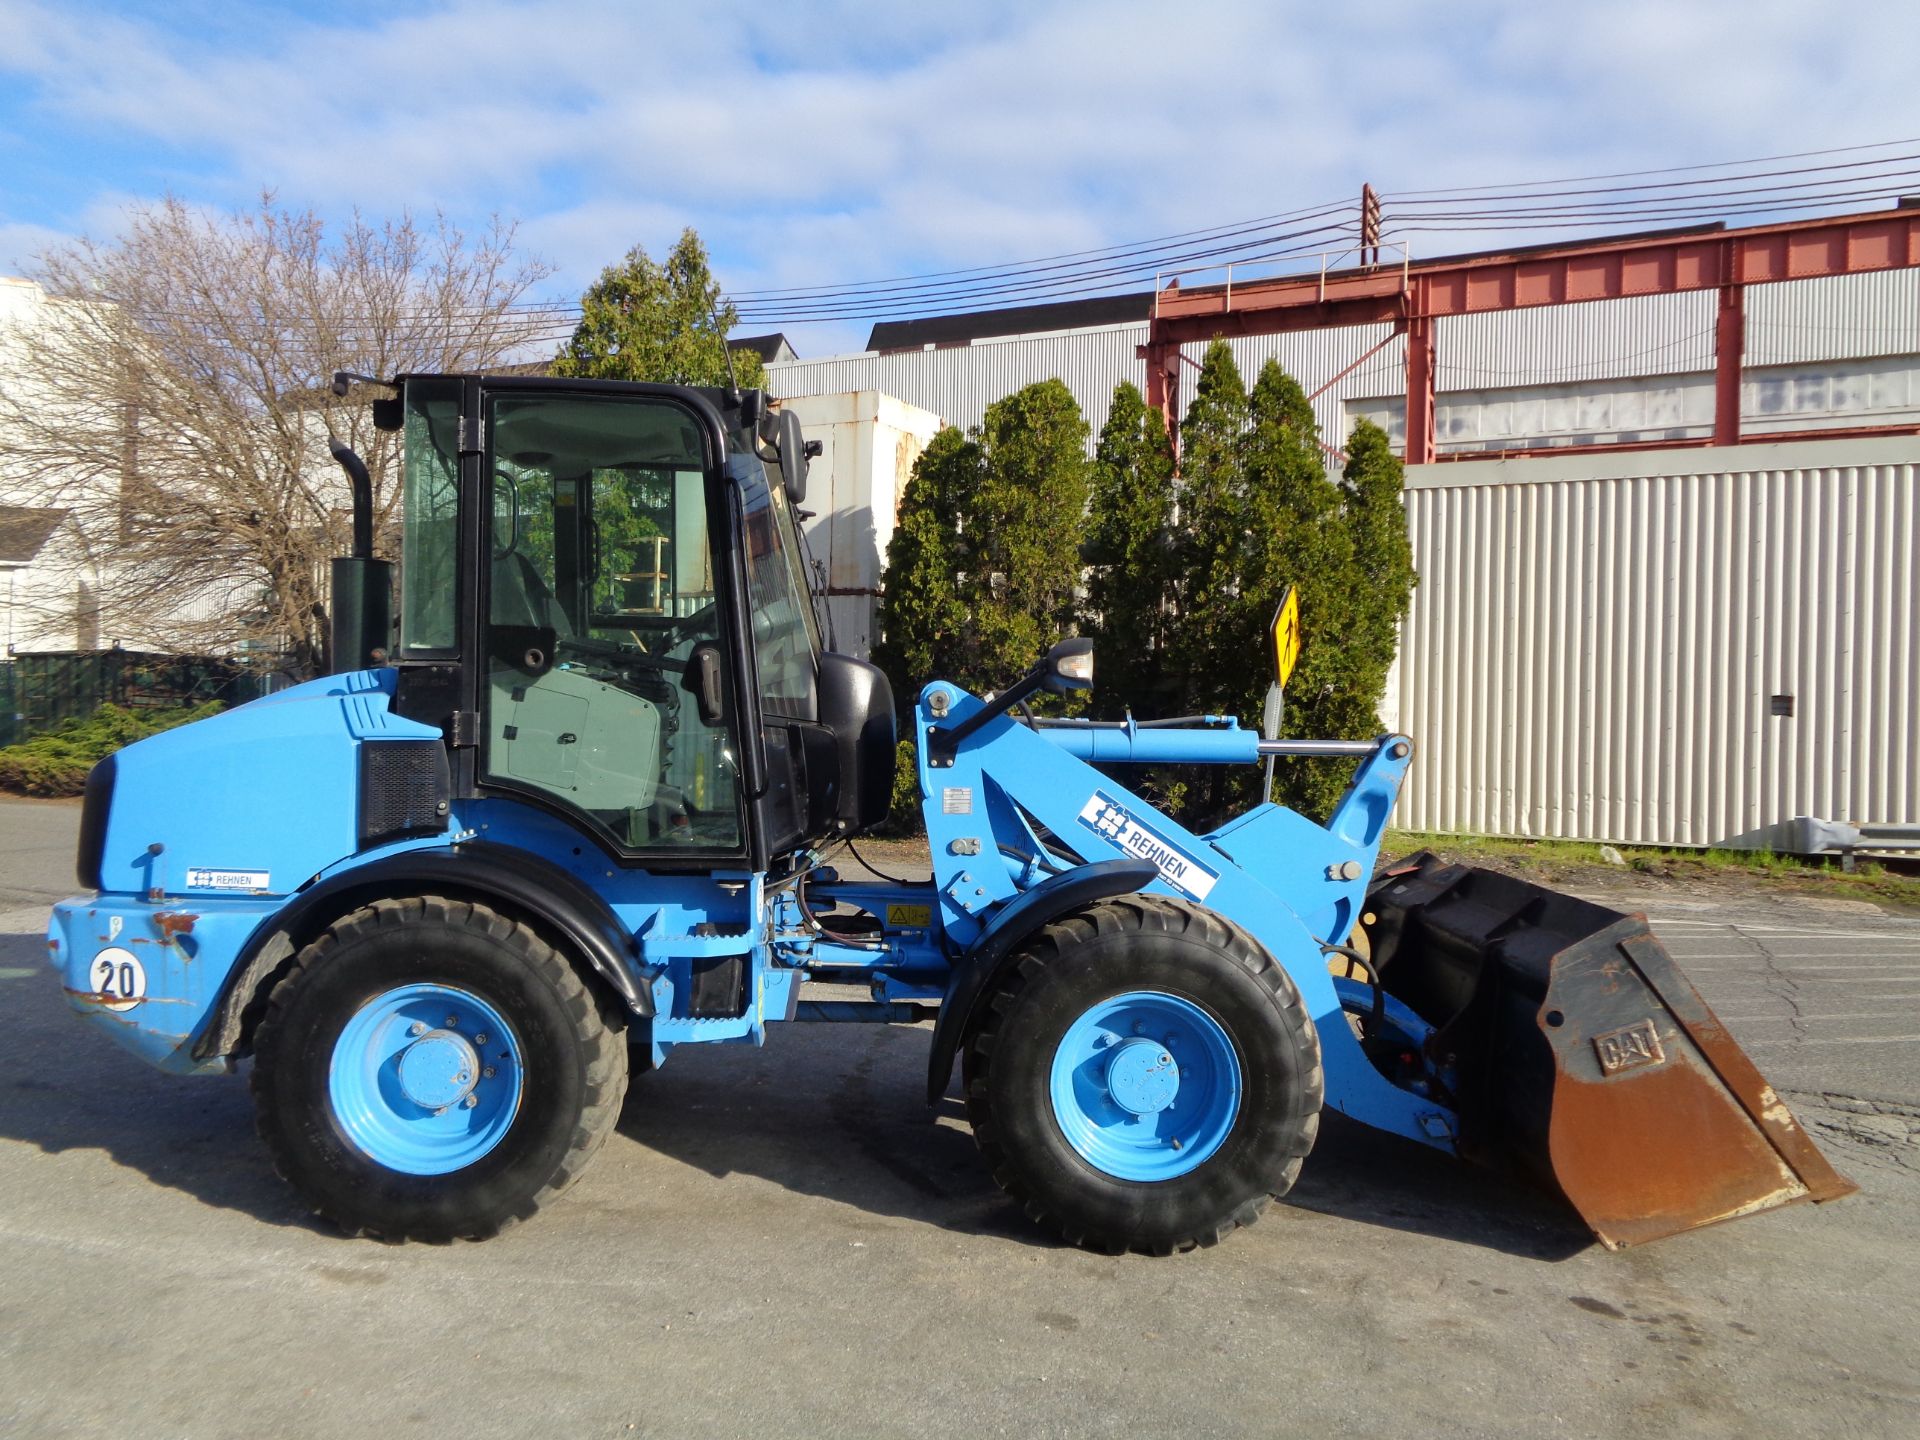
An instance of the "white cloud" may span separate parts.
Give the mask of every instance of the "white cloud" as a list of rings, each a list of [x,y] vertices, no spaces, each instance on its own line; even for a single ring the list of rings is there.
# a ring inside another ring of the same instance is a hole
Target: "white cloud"
[[[18,277],[35,268],[37,257],[48,249],[55,247],[71,238],[58,229],[29,222],[0,222],[0,275]]]
[[[575,290],[637,241],[659,252],[686,223],[702,230],[733,287],[819,283],[1012,260],[1233,221],[1353,193],[1366,178],[1387,189],[1474,184],[1699,162],[1920,134],[1920,100],[1905,73],[1920,37],[1920,6],[1861,0],[1841,12],[1784,0],[1614,0],[1563,6],[1466,0],[1444,7],[1401,0],[1368,7],[1074,1],[942,8],[834,0],[789,4],[482,3],[401,13],[370,23],[283,22],[201,34],[26,0],[0,0],[9,45],[0,69],[26,78],[56,124],[121,135],[190,199],[244,204],[264,185],[292,204],[387,213],[404,206],[521,217],[524,238],[560,265],[555,291]]]

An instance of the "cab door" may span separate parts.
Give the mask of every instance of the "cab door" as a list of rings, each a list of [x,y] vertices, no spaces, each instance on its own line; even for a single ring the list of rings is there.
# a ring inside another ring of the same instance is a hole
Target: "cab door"
[[[503,389],[485,395],[486,596],[482,635],[481,783],[565,812],[619,853],[695,865],[745,859],[748,842],[732,682],[721,723],[711,723],[681,684],[696,646],[711,644],[727,655],[723,594],[725,517],[710,514],[713,431],[691,404],[668,395]]]

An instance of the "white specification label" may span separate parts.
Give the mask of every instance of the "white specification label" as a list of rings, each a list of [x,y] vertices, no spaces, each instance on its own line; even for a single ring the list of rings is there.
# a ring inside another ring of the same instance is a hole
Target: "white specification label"
[[[942,791],[942,813],[950,815],[964,815],[971,814],[973,809],[973,800],[971,787],[944,787]]]
[[[262,871],[189,868],[186,874],[186,887],[192,889],[220,889],[253,891],[270,889],[270,872]]]

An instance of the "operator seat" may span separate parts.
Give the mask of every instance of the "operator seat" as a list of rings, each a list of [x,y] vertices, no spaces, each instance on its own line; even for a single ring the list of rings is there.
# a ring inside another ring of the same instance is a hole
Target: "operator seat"
[[[526,556],[516,550],[493,558],[491,618],[493,624],[540,629],[552,629],[560,639],[573,638],[575,629],[566,611],[538,571]]]

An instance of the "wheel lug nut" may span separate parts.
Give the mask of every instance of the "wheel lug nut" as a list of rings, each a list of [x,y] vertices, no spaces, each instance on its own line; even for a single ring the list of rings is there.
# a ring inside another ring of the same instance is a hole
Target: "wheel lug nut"
[[[469,1092],[463,1103],[465,1107],[470,1109],[477,1106],[477,1097]]]
[[[449,1014],[446,1019],[445,1023],[447,1028],[456,1028],[458,1023],[457,1015]]]
[[[427,1028],[424,1022],[415,1021],[410,1027],[410,1034],[417,1037],[424,1034]]]
[[[495,1078],[495,1071],[493,1067],[489,1066],[482,1069],[482,1078],[487,1079]]]
[[[483,1046],[488,1043],[488,1036],[483,1032],[475,1035],[473,1043],[477,1045]]]

